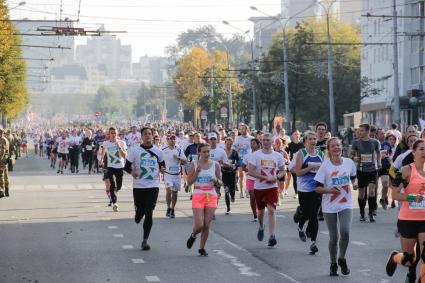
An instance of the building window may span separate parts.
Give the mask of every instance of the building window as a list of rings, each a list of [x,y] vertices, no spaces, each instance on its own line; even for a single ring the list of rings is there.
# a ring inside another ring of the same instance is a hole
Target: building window
[[[412,68],[411,71],[411,84],[414,85],[419,84],[420,76],[420,71],[419,67],[415,67],[417,68]]]

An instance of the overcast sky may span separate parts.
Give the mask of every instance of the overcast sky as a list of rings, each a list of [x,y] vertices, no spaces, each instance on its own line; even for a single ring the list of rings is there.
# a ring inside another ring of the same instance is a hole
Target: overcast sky
[[[272,15],[280,13],[280,0],[153,0],[81,0],[80,21],[78,26],[90,29],[97,29],[103,22],[108,30],[118,30],[127,31],[127,33],[119,36],[124,44],[132,44],[133,61],[138,61],[139,57],[147,54],[151,56],[164,55],[165,46],[174,44],[178,34],[190,28],[194,28],[208,24],[214,25],[219,32],[229,36],[237,31],[221,23],[226,20],[244,30],[252,29],[253,24],[247,20],[252,16],[262,16],[257,12],[249,9],[252,5]],[[11,9],[11,19],[21,19],[25,17],[32,19],[60,19],[60,3],[63,2],[62,18],[77,19],[79,0],[26,0],[26,5],[15,8],[20,1],[10,1],[6,2]],[[85,38],[77,38],[77,44],[85,43]]]

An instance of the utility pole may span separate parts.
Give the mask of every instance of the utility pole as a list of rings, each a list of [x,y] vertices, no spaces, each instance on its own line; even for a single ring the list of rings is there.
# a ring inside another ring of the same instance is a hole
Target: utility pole
[[[328,54],[328,70],[329,98],[330,123],[331,129],[332,134],[336,134],[336,125],[335,116],[334,95],[333,74],[333,48],[331,40],[330,29],[330,21],[329,17],[331,5],[329,7],[326,14],[327,28],[327,32]]]
[[[419,40],[419,54],[420,78],[420,87],[419,85],[420,90],[424,91],[424,74],[425,76],[424,69],[424,54],[423,54],[425,46],[424,45],[424,30],[425,32],[424,23],[425,9],[424,0],[420,0],[419,2],[420,16],[421,17],[419,21],[420,25],[420,32],[421,34]]]
[[[229,128],[233,128],[233,104],[231,80],[230,62],[229,59],[229,52],[227,50],[227,59],[228,77],[228,91],[229,95],[228,100],[229,98],[228,105],[229,103],[228,108],[229,106],[228,114]]]
[[[394,98],[393,121],[399,124],[401,120],[400,113],[400,109],[399,86],[399,80],[398,59],[398,55],[397,22],[397,13],[396,0],[393,0],[393,36],[394,40],[393,47],[393,56],[394,84]]]

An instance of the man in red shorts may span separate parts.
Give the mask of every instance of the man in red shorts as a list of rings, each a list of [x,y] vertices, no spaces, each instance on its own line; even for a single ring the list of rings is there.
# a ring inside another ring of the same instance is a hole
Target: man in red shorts
[[[255,177],[254,190],[254,194],[259,212],[258,214],[259,226],[257,237],[258,241],[263,241],[264,237],[264,217],[265,209],[267,206],[268,214],[270,239],[269,237],[268,246],[271,247],[275,246],[277,242],[275,234],[276,218],[275,213],[278,200],[278,181],[283,179],[286,171],[283,156],[272,149],[273,136],[269,133],[263,135],[263,149],[257,151],[253,153],[249,161],[248,168],[249,175]]]

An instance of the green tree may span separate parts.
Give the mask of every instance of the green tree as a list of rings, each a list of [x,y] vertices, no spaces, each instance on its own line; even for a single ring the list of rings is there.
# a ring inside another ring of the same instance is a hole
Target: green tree
[[[2,117],[15,118],[24,110],[28,103],[27,91],[25,83],[26,77],[26,66],[21,54],[21,50],[19,45],[21,41],[14,26],[13,22],[9,21],[7,6],[5,0],[0,0],[0,19],[7,19],[0,21],[0,30],[2,31],[0,34],[0,113]]]
[[[94,100],[93,101],[93,108],[94,110],[102,113],[102,115],[112,117],[112,114],[115,113],[119,112],[121,105],[121,100],[116,90],[112,89],[113,88],[102,86],[104,87],[99,88]]]

